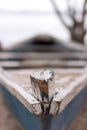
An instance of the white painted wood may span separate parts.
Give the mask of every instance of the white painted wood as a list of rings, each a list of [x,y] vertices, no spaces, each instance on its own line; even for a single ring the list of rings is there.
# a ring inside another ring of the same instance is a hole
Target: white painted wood
[[[24,52],[20,53],[22,52],[16,53],[18,52],[14,53],[16,52],[12,53],[14,52],[0,52],[0,60],[13,59],[26,59],[24,60],[28,59],[26,60],[30,59],[28,60],[35,59],[33,60],[38,59],[46,59],[44,60],[49,59],[61,59],[59,58],[64,59],[66,59],[71,58],[69,59],[76,58],[81,60],[82,59],[87,59],[87,52],[55,52],[49,53],[51,52],[46,53],[32,52],[34,53],[30,52]]]
[[[87,79],[86,68],[84,69],[55,69],[53,70],[55,74],[54,79],[55,82],[52,87],[53,87],[54,92],[53,95],[53,99],[50,105],[50,113],[51,115],[55,115],[60,113],[64,110],[68,103],[70,103],[77,94],[85,88],[87,83]],[[0,83],[6,87],[10,93],[17,97],[20,102],[24,104],[24,105],[30,112],[35,114],[36,115],[40,115],[44,112],[43,111],[41,108],[41,104],[37,99],[32,96],[32,87],[30,81],[30,74],[34,71],[40,72],[43,69],[35,69],[11,70],[4,71],[2,68],[0,71]]]
[[[49,68],[47,67],[52,68],[57,68],[61,67],[59,68],[65,67],[69,68],[69,67],[73,68],[77,67],[78,69],[78,67],[83,68],[87,65],[87,61],[82,60],[78,61],[71,60],[67,61],[57,60],[53,60],[53,63],[52,60],[31,60],[29,61],[0,61],[0,66],[4,67],[5,68],[11,68],[9,69],[14,68]]]
[[[86,84],[87,86],[87,74],[83,73],[85,74],[83,74],[79,76],[73,81],[69,84],[63,89],[59,91],[57,95],[54,96],[53,101],[54,102],[55,102],[60,104],[61,105],[57,107],[61,108],[57,111],[58,113],[58,114],[62,112],[64,109],[72,100],[78,93],[86,87],[87,87]]]
[[[41,107],[40,102],[36,100],[33,96],[28,93],[26,93],[24,89],[19,85],[10,79],[9,74],[4,71],[4,70],[0,68],[0,83],[5,87],[7,87],[5,88],[9,90],[8,91],[12,94],[17,98],[18,98],[18,100],[22,102],[27,109],[32,113],[38,115],[42,113],[42,111]]]

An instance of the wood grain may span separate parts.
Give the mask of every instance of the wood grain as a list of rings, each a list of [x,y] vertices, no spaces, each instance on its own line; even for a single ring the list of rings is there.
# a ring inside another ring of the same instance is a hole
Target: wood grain
[[[0,76],[0,82],[15,96],[26,106],[31,113],[34,113],[34,111],[32,111],[32,103],[33,105],[35,104],[36,109],[40,109],[34,114],[40,115],[42,112],[41,105],[40,107],[40,102],[35,99],[32,95],[32,87],[30,81],[30,76],[31,72],[30,70],[26,70],[12,71],[13,70],[4,72],[2,69]],[[56,107],[60,108],[56,114],[58,114],[64,110],[64,109],[79,92],[86,87],[87,79],[87,74],[83,73],[74,73],[76,72],[72,73],[68,72],[70,73],[58,72],[54,71],[55,75],[54,82],[55,80],[54,91],[55,89],[55,94],[53,99],[53,103],[54,102],[58,103],[58,106]],[[53,107],[52,110],[53,112]],[[40,71],[39,69],[38,71]],[[37,103],[37,107],[36,105]],[[60,103],[60,107],[59,105]],[[51,114],[53,114],[52,112]],[[55,107],[54,108],[55,110]]]

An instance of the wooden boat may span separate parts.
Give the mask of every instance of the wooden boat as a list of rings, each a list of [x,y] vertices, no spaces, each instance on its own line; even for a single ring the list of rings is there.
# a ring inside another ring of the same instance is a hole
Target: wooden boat
[[[84,73],[79,71],[76,72],[76,70],[64,70],[66,71],[60,70],[54,70],[55,74],[55,80],[58,94],[55,94],[50,107],[49,112],[44,112],[41,106],[41,102],[32,96],[31,91],[31,85],[29,79],[29,75],[30,77],[31,70],[27,69],[29,70],[9,70],[5,71],[1,70],[0,76],[0,80],[2,87],[3,93],[4,91],[5,98],[8,103],[25,129],[28,130],[29,128],[35,130],[35,129],[39,130],[46,129],[53,129],[58,130],[58,129],[62,130],[63,129],[67,129],[75,117],[79,110],[82,106],[84,102],[84,101],[87,97],[87,86],[86,88],[87,80],[87,74]]]
[[[14,43],[16,44],[6,49],[5,51],[14,51],[18,52],[20,51],[24,52],[22,51],[26,51],[33,52],[31,51],[36,52],[34,51],[41,52],[47,51],[54,52],[52,51],[56,52],[65,51],[65,53],[68,49],[69,53],[71,51],[87,51],[87,47],[86,45],[82,45],[78,43],[70,41],[65,42],[65,41],[62,40],[55,36],[47,35],[43,34],[41,35],[37,35],[33,36],[30,38],[29,38],[26,40],[16,43]]]
[[[57,67],[61,68],[65,68],[69,67],[74,68],[84,68],[85,65],[86,67],[87,61],[87,53],[85,52],[59,52],[53,53],[55,52],[47,53],[49,52],[45,53],[35,52],[31,53],[27,52],[19,52],[17,53],[13,52],[15,53],[9,52],[4,52],[0,53],[0,66],[2,66],[6,69],[17,68],[59,68]]]
[[[1,88],[3,91],[6,100],[8,104],[15,114],[24,128],[26,130],[32,129],[33,130],[63,130],[67,130],[70,125],[75,118],[77,114],[81,108],[84,102],[87,98],[87,68],[86,70],[87,57],[86,52],[75,52],[73,51],[71,52],[67,50],[67,52],[44,52],[23,52],[19,49],[17,53],[15,49],[14,52],[11,52],[4,52],[0,53],[0,80]]]

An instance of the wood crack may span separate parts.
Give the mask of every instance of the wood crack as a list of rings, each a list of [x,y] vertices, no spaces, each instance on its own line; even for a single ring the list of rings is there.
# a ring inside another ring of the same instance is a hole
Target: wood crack
[[[42,112],[42,114],[47,115],[53,115],[57,113],[58,111],[58,104],[59,103],[55,102],[52,101],[55,94],[54,84],[55,86],[54,77],[54,72],[51,70],[42,70],[44,71],[33,73],[31,74],[30,77],[32,87],[33,91],[33,96],[38,100],[41,102]]]

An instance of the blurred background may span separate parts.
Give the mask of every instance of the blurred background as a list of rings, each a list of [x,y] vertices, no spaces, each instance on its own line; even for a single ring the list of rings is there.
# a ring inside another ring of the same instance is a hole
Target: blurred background
[[[0,40],[3,46],[4,47],[6,48],[15,44],[22,41],[27,39],[38,34],[47,34],[51,36],[56,37],[65,41],[69,41],[70,39],[70,31],[66,27],[61,20],[59,15],[56,12],[55,5],[53,5],[52,0],[2,0],[4,1],[0,1]],[[55,2],[57,8],[60,12],[65,22],[69,25],[71,25],[73,21],[71,17],[69,16],[71,15],[75,15],[76,20],[79,21],[81,20],[83,11],[84,1],[85,0],[62,0],[60,1],[58,0],[53,1]],[[71,13],[70,15],[70,9],[68,8],[71,8]],[[85,24],[84,22],[84,26],[86,26]],[[86,45],[86,42],[85,43]]]
[[[0,0],[0,43],[4,49],[8,49],[10,47],[14,45],[17,45],[17,43],[22,43],[22,41],[26,41],[26,39],[29,39],[38,35],[44,35],[51,36],[68,44],[76,44],[86,46],[87,44],[87,35],[86,37],[87,29],[87,15],[87,5],[86,7],[87,0]],[[22,130],[22,129],[20,125],[17,121],[14,116],[9,110],[4,102],[2,94],[0,92],[0,130]],[[87,102],[84,107],[79,116],[71,127],[70,130],[87,130]]]

